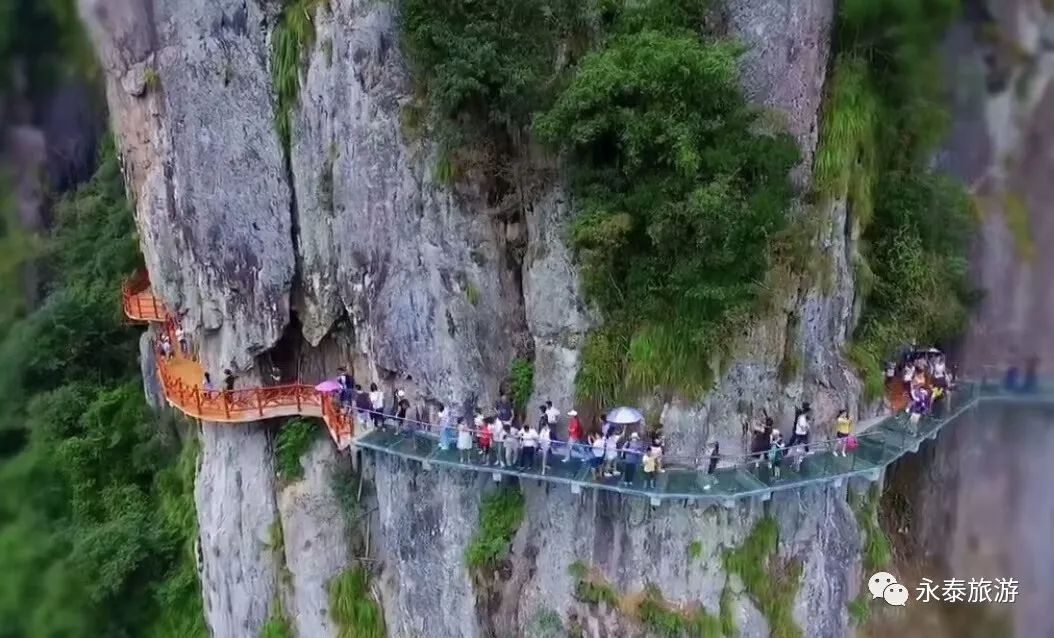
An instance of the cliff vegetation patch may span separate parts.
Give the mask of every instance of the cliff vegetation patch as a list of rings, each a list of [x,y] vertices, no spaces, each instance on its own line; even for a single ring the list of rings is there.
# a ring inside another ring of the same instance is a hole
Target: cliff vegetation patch
[[[324,0],[283,0],[281,13],[271,35],[271,66],[272,84],[276,94],[275,117],[275,125],[281,146],[288,157],[291,140],[292,126],[291,116],[299,98],[300,84],[300,75],[304,61],[315,40],[314,13],[319,4],[325,4]]]
[[[330,613],[338,627],[337,638],[382,638],[386,635],[383,615],[380,607],[375,600],[370,585],[370,573],[361,567],[354,567],[345,570],[339,574],[329,583],[328,590]]]
[[[305,470],[300,460],[308,450],[320,431],[319,423],[314,420],[306,418],[289,419],[277,433],[273,441],[273,451],[277,475],[284,480],[295,481],[303,478]]]
[[[967,255],[976,220],[962,183],[933,168],[931,159],[947,123],[939,48],[944,30],[957,13],[958,0],[919,3],[896,0],[851,0],[839,3],[835,37],[837,48],[814,169],[816,194],[821,206],[843,198],[863,241],[854,259],[859,293],[864,299],[864,309],[847,353],[865,379],[868,395],[877,396],[882,392],[882,362],[905,342],[933,343],[948,340],[963,330],[976,295],[968,280]]]
[[[804,634],[793,618],[793,603],[801,580],[802,566],[800,560],[783,558],[778,555],[779,530],[775,518],[766,516],[757,522],[749,535],[739,547],[725,552],[724,559],[725,570],[730,574],[738,575],[749,595],[768,623],[771,638],[802,638]]]
[[[510,544],[523,519],[524,511],[524,498],[518,488],[505,486],[485,494],[481,501],[479,512],[479,528],[466,549],[465,558],[468,568],[482,571],[495,569],[508,554]]]

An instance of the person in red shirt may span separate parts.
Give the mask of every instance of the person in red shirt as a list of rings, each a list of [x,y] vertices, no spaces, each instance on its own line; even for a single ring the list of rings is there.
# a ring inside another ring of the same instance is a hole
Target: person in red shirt
[[[563,462],[568,462],[571,458],[573,448],[578,445],[582,438],[582,430],[577,411],[572,409],[568,413],[568,439],[566,449],[565,457]]]
[[[482,420],[482,426],[477,428],[475,433],[480,451],[484,458],[484,464],[489,464],[490,458],[490,452],[492,437],[490,427],[496,418],[492,416],[489,416]]]

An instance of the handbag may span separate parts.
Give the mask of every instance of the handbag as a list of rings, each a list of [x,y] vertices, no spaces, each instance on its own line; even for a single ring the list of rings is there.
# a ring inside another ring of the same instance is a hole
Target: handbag
[[[849,435],[846,439],[846,444],[845,446],[847,450],[855,450],[858,445],[858,441],[855,435]]]

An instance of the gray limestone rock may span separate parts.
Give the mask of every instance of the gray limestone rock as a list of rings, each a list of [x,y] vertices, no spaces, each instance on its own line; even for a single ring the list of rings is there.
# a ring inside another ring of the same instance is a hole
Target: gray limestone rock
[[[278,508],[284,535],[285,563],[291,577],[286,594],[286,611],[298,636],[310,637],[336,636],[337,632],[329,613],[328,588],[330,580],[347,567],[349,560],[349,532],[344,514],[333,490],[334,474],[346,459],[341,459],[328,437],[320,433],[301,461],[306,473],[303,478],[281,488],[278,494]]]
[[[205,422],[202,428],[202,456],[195,484],[195,501],[198,517],[202,560],[201,579],[206,620],[214,636],[256,636],[266,620],[271,603],[278,589],[278,575],[274,553],[270,546],[273,526],[278,522],[275,501],[274,473],[270,447],[265,433],[259,424],[229,424]]]
[[[148,268],[156,291],[202,340],[210,341],[218,364],[249,368],[253,356],[274,345],[287,322],[294,267],[290,190],[274,125],[266,32],[259,27],[269,20],[256,3],[236,0],[169,2],[79,0],[79,6],[105,70],[111,117],[126,175],[136,203],[136,216]]]
[[[510,267],[504,224],[472,193],[457,192],[434,179],[436,154],[432,144],[402,126],[402,106],[411,94],[408,74],[398,46],[391,4],[362,0],[340,0],[316,11],[317,38],[309,57],[294,127],[293,168],[298,215],[301,296],[298,301],[305,338],[316,344],[342,314],[347,313],[361,354],[375,377],[411,374],[423,396],[456,403],[495,396],[497,385],[523,333],[523,301],[515,273]]]
[[[453,638],[474,638],[481,635],[475,604],[476,595],[465,564],[464,551],[477,528],[479,504],[482,489],[489,479],[479,474],[437,469],[423,471],[419,465],[388,456],[378,456],[374,462],[376,495],[379,525],[375,536],[381,568],[379,584],[389,635],[393,637],[443,636]]]

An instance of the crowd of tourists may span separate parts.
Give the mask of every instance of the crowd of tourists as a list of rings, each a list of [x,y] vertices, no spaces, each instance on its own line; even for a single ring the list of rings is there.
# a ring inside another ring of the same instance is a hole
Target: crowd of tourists
[[[948,369],[944,354],[935,348],[922,349],[912,348],[904,348],[896,360],[888,362],[885,370],[887,394],[890,398],[890,403],[895,411],[904,410],[909,414],[910,423],[915,428],[923,416],[941,408],[944,404],[940,400],[947,396],[953,385],[954,380],[952,371]]]

